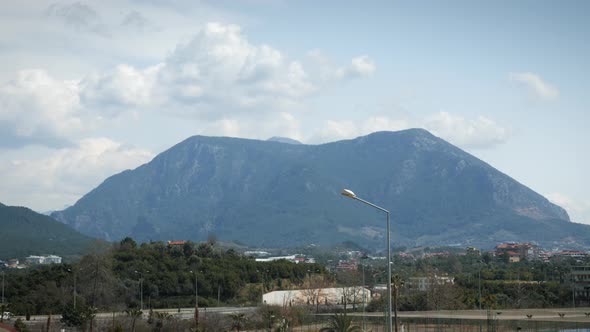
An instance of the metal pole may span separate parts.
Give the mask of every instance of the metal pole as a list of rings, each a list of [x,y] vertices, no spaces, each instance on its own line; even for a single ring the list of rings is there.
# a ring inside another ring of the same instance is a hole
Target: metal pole
[[[143,278],[141,275],[140,280],[140,310],[144,311],[143,310]]]
[[[74,292],[73,297],[74,305],[74,309],[76,309],[76,301],[77,293],[76,284],[77,276],[75,272],[74,273]]]
[[[478,274],[478,280],[479,296],[479,310],[483,309],[482,308],[481,303],[481,266],[480,266]]]
[[[387,318],[388,324],[387,331],[392,332],[393,321],[392,320],[392,295],[391,284],[392,280],[391,273],[391,250],[390,227],[390,212],[383,208],[367,201],[358,197],[351,191],[345,188],[341,193],[342,195],[359,201],[373,207],[386,213],[387,219],[387,265],[388,279],[387,283],[388,299],[388,311]]]
[[[366,298],[366,294],[365,275],[365,268],[363,263],[362,265],[362,274],[363,300],[363,314],[362,319],[363,317],[362,325],[363,331],[366,330],[365,321],[365,314]],[[362,259],[361,257],[361,263],[362,261],[363,257]]]
[[[6,303],[5,302],[5,273],[6,272],[2,271],[2,304]]]
[[[392,292],[391,285],[392,281],[391,268],[391,252],[390,229],[390,215],[389,211],[385,210],[387,217],[387,242],[388,256],[387,260],[388,280],[387,286],[388,294],[388,332],[392,332],[392,323],[393,325],[392,318]]]
[[[197,273],[195,270],[195,303],[197,307],[198,305],[198,284]]]

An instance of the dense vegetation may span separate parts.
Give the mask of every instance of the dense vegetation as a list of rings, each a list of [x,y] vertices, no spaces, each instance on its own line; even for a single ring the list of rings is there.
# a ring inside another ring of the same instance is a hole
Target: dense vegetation
[[[81,234],[69,227],[47,216],[39,214],[27,208],[7,206],[0,204],[0,260],[15,258],[21,258],[32,255],[54,254],[65,257],[72,256],[76,256],[80,257],[88,248],[93,239]]]
[[[448,256],[425,258],[416,260],[397,257],[394,263],[394,275],[400,276],[403,285],[399,288],[399,310],[483,309],[572,307],[574,299],[572,293],[571,266],[587,263],[571,260],[561,260],[548,262],[534,261],[525,261],[517,263],[508,263],[501,257],[493,257],[487,253],[482,256],[452,254]],[[365,278],[377,278],[376,282],[382,282],[384,273],[383,268],[367,263]],[[417,291],[411,280],[416,277],[427,277],[432,284],[427,291]],[[378,301],[371,305],[372,310],[381,310],[384,304]],[[435,278],[448,277],[454,280],[452,284]],[[577,305],[586,304],[588,299],[575,299]]]
[[[324,273],[324,269],[316,264],[296,264],[285,261],[257,262],[251,258],[238,254],[233,249],[223,250],[211,242],[196,245],[190,242],[178,247],[170,247],[161,242],[144,243],[138,246],[132,238],[126,238],[106,252],[95,252],[82,258],[79,263],[54,265],[18,271],[11,271],[6,273],[6,297],[9,301],[11,310],[18,314],[44,314],[61,310],[74,302],[74,282],[76,289],[77,308],[94,307],[100,310],[118,310],[139,307],[142,299],[145,308],[191,307],[195,305],[195,271],[198,284],[199,305],[207,307],[235,303],[257,305],[261,300],[262,293],[277,288],[286,288],[302,283],[309,272]]]
[[[233,305],[259,306],[258,310],[245,316],[239,313],[223,317],[212,314],[200,321],[200,331],[219,331],[234,328],[259,328],[271,325],[282,331],[290,327],[313,322],[318,318],[313,315],[319,311],[341,311],[360,310],[361,306],[353,301],[356,294],[344,295],[339,305],[318,302],[312,305],[273,307],[260,304],[262,292],[281,289],[310,289],[309,297],[317,287],[354,286],[364,283],[376,291],[387,279],[382,260],[361,259],[361,268],[355,271],[332,269],[330,273],[319,264],[296,264],[285,261],[258,262],[231,249],[224,249],[213,240],[198,244],[187,242],[178,246],[170,246],[162,242],[152,242],[138,245],[132,238],[126,238],[106,251],[94,250],[91,254],[84,256],[79,263],[54,265],[18,271],[6,271],[6,297],[9,304],[4,309],[21,315],[61,313],[61,323],[70,326],[86,326],[93,323],[97,311],[118,311],[127,313],[118,320],[129,328],[137,323],[144,330],[153,330],[166,324],[169,330],[187,330],[192,322],[173,320],[165,313],[149,310],[155,308],[168,308],[193,307],[195,303],[195,281],[198,281],[199,307]],[[453,253],[446,255],[415,259],[396,255],[393,266],[394,303],[399,311],[414,310],[540,308],[568,307],[587,304],[588,299],[576,299],[572,298],[571,267],[590,262],[565,260],[547,262],[531,261],[508,263],[504,257]],[[359,253],[346,248],[355,244],[348,243],[339,250],[324,254],[323,259],[331,265],[349,255]],[[368,304],[367,311],[383,311],[385,295],[381,294]],[[411,281],[417,277],[428,277],[432,282],[426,291],[417,290]],[[331,317],[334,324],[342,317],[344,323],[352,323],[345,317],[337,314]],[[454,282],[436,282],[436,277],[447,277]],[[147,319],[142,319],[140,308],[142,303]]]

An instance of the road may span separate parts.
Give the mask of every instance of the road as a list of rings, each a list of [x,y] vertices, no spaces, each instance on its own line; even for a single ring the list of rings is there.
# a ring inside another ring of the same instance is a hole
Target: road
[[[228,314],[240,312],[241,313],[246,313],[255,311],[258,307],[211,307],[207,308],[199,308],[199,313],[200,317],[204,317],[209,313]],[[192,319],[194,316],[194,308],[173,308],[167,309],[154,309],[153,312],[165,312],[181,319]],[[96,315],[96,319],[102,320],[111,319],[118,316],[125,316],[125,312],[101,312]],[[31,321],[47,321],[48,315],[35,315],[30,318]],[[52,314],[52,320],[58,320],[61,318],[61,314]],[[148,318],[149,310],[144,308],[143,312],[144,314],[144,318]],[[18,318],[25,320],[25,316],[15,316],[12,318],[12,322]]]
[[[506,310],[498,309],[491,311],[491,318],[499,320],[519,320],[567,322],[571,322],[590,323],[590,308],[571,308],[567,309],[563,308],[552,308],[550,309],[514,309]],[[487,310],[441,310],[439,311],[406,311],[398,312],[398,317],[403,318],[428,318],[478,320],[484,320],[488,319],[488,314]],[[383,313],[372,312],[366,314],[367,317],[376,316],[382,316]],[[350,313],[350,315],[358,316],[362,316],[362,313]]]

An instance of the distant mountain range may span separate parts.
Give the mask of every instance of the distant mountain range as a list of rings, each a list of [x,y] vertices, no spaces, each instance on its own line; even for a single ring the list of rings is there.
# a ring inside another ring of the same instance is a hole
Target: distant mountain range
[[[55,254],[62,256],[76,256],[84,254],[94,239],[79,233],[73,229],[57,221],[50,217],[35,212],[27,208],[21,207],[7,206],[0,203],[0,259],[20,258],[32,255]]]
[[[367,247],[383,248],[384,242],[385,216],[377,211],[340,195],[341,188],[349,188],[362,197],[391,211],[393,240],[395,246],[434,245],[472,245],[486,247],[502,241],[535,241],[548,244],[561,240],[583,245],[590,244],[590,227],[570,222],[565,210],[482,161],[422,129],[412,129],[396,132],[379,132],[354,139],[319,145],[292,144],[236,138],[195,136],[187,139],[155,157],[151,162],[110,177],[72,206],[51,216],[85,234],[110,240],[131,236],[139,240],[182,239],[203,240],[211,233],[224,240],[235,240],[250,245],[283,247],[310,243],[329,244],[349,240]]]

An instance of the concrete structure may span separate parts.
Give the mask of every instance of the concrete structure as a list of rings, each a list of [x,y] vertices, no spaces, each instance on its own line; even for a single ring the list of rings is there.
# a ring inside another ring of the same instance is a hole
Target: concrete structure
[[[62,260],[63,259],[59,256],[54,255],[40,256],[30,255],[32,256],[28,256],[25,260],[27,264],[31,265],[52,264],[61,264]]]
[[[432,286],[438,285],[453,284],[454,282],[453,278],[446,276],[440,276],[436,275],[425,277],[410,277],[406,285],[407,289],[411,291],[425,291],[429,290]]]
[[[530,243],[503,243],[495,246],[495,255],[498,256],[508,255],[508,261],[512,263],[518,262],[524,260],[535,260],[540,258],[539,253],[538,247]]]
[[[293,305],[314,305],[318,303],[321,305],[340,305],[345,302],[349,305],[357,305],[368,304],[371,299],[371,291],[364,287],[341,287],[339,288],[329,288],[307,289],[279,291],[274,291],[269,293],[263,294],[263,303],[270,305],[278,305],[282,306]]]
[[[578,303],[582,303],[587,305],[590,301],[590,266],[573,266],[571,273],[574,291],[575,301]]]

